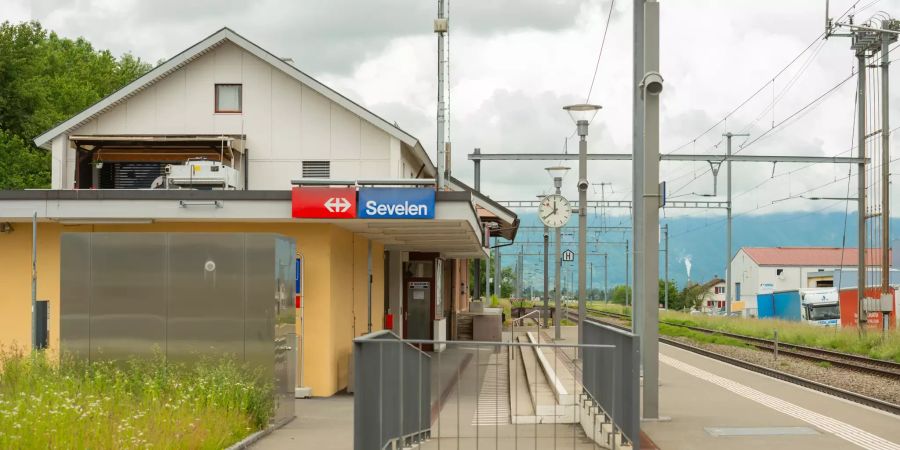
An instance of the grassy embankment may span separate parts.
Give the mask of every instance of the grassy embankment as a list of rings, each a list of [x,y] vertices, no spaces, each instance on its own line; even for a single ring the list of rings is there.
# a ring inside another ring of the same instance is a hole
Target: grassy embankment
[[[777,329],[779,341],[789,343],[833,350],[900,362],[900,331],[894,330],[884,338],[880,332],[872,331],[860,336],[855,328],[825,327],[797,322],[768,319],[749,319],[734,317],[695,315],[673,311],[661,311],[659,320],[671,323],[693,326],[772,340]],[[669,336],[684,336],[702,342],[718,338],[723,340],[714,343],[730,345],[741,344],[737,340],[713,336],[670,325],[660,324],[660,333]],[[606,311],[627,314],[629,309],[620,305],[614,305],[601,302],[591,302],[588,307]]]
[[[270,383],[257,382],[257,377],[229,360],[200,362],[190,368],[166,362],[160,357],[150,361],[132,361],[125,364],[101,363],[86,364],[69,361],[59,362],[41,352],[30,354],[8,349],[0,351],[0,448],[60,448],[128,449],[132,448],[209,449],[224,448],[267,425],[274,409]]]

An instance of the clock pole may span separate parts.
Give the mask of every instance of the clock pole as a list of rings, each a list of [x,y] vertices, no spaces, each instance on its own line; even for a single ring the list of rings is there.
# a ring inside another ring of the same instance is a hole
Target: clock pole
[[[561,339],[561,297],[560,274],[562,262],[561,257],[561,229],[558,225],[555,229],[555,257],[554,294],[554,306],[555,304],[554,320],[555,328],[554,333],[556,341]],[[554,177],[554,184],[557,196],[561,194],[562,177]]]

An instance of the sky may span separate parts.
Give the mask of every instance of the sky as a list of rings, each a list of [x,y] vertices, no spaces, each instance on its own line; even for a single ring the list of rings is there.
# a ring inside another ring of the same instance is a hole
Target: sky
[[[851,75],[856,62],[847,37],[819,38],[824,28],[825,0],[662,0],[661,5],[661,73],[666,82],[662,98],[661,153],[723,153],[722,132],[749,132],[750,138],[734,138],[735,153],[846,156],[853,143],[855,76],[806,109],[800,109]],[[431,31],[438,1],[406,0],[221,0],[3,0],[0,20],[36,20],[65,37],[82,37],[117,54],[129,52],[152,63],[172,56],[225,25],[279,56],[292,58],[297,67],[418,137],[433,158],[436,132],[436,35]],[[473,167],[465,156],[478,146],[485,153],[578,152],[573,124],[561,106],[588,101],[604,106],[591,125],[588,141],[590,152],[623,153],[631,152],[632,1],[615,1],[605,47],[597,63],[611,0],[449,0],[450,21],[452,169],[454,176],[471,183]],[[845,201],[809,201],[798,196],[844,197],[855,196],[856,179],[845,165],[734,163],[735,214],[844,211]],[[552,181],[542,168],[560,162],[482,163],[482,190],[497,200],[529,200],[552,189]],[[712,199],[713,181],[707,162],[679,163],[664,162],[660,171],[671,200]],[[590,162],[591,199],[603,196],[607,199],[631,199],[631,170],[629,162]],[[900,0],[861,0],[854,12],[860,22],[883,10],[900,16]],[[856,0],[831,0],[831,16],[836,18]],[[562,193],[575,199],[576,170],[569,171]],[[719,210],[666,210],[664,214],[721,215]],[[896,87],[891,98],[893,124],[900,124]],[[724,199],[724,168],[718,178],[717,199]],[[597,66],[591,97],[586,97]],[[751,98],[724,121],[726,114]]]

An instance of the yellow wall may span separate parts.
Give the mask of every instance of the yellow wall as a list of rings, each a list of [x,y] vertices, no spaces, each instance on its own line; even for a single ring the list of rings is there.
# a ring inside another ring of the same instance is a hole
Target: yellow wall
[[[304,303],[305,309],[304,384],[312,388],[315,396],[329,396],[347,386],[349,361],[353,337],[366,333],[366,317],[367,239],[329,224],[221,223],[162,223],[134,225],[89,225],[65,226],[55,223],[42,223],[38,230],[38,299],[50,299],[50,349],[55,352],[59,347],[59,255],[60,233],[66,232],[266,232],[282,234],[296,239],[298,251],[304,255]],[[14,232],[0,235],[0,346],[30,347],[31,231],[31,223],[13,223]],[[373,244],[373,330],[383,329],[383,245]]]

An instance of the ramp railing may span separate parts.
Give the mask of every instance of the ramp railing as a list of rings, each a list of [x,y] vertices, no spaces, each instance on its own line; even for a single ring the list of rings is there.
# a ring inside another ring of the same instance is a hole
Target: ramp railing
[[[390,331],[380,331],[363,336],[354,340],[354,450],[382,450],[386,448],[404,448],[420,443],[428,438],[431,426],[431,357],[415,346],[405,342]]]
[[[627,331],[592,322],[584,321],[584,336],[585,344],[591,344],[583,348],[582,379],[587,401],[591,402],[596,414],[602,418],[609,418],[610,425],[622,433],[626,444],[637,450],[640,442],[640,370],[639,337]],[[615,351],[599,351],[595,346],[614,346]]]

